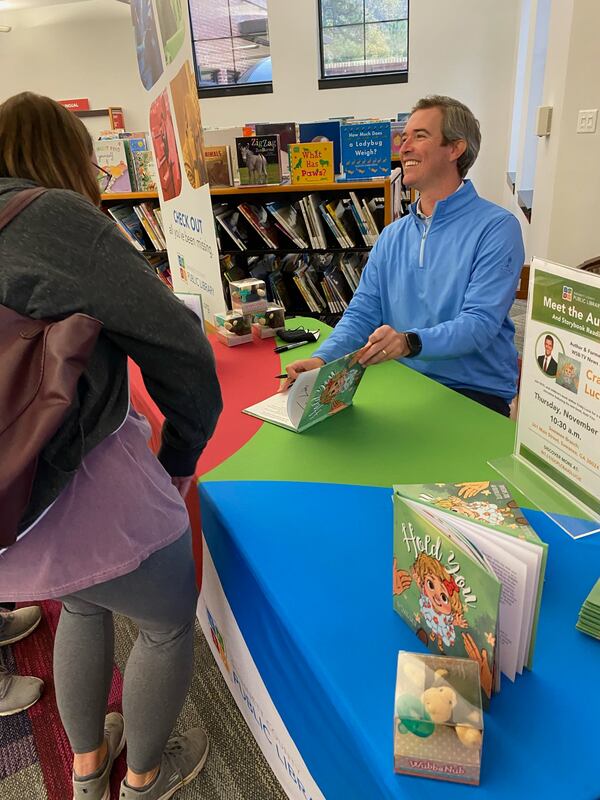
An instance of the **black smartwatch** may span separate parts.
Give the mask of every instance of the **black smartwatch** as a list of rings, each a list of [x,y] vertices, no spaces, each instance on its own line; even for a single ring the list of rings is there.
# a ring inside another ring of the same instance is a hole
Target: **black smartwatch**
[[[422,349],[422,344],[420,336],[414,332],[404,332],[409,350],[409,354],[405,357],[410,358],[415,357],[419,355]]]

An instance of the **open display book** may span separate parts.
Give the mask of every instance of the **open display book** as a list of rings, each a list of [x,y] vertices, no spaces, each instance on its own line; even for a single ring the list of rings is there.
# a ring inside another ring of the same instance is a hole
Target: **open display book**
[[[288,390],[279,392],[263,401],[244,409],[246,413],[296,432],[301,432],[351,405],[356,390],[366,369],[357,362],[357,351],[318,368],[301,373]]]
[[[472,658],[479,663],[482,692],[486,702],[500,687],[500,671],[513,681],[525,666],[531,668],[548,547],[529,525],[504,484],[484,481],[479,483],[403,485],[394,487],[394,608],[429,649],[439,653]]]

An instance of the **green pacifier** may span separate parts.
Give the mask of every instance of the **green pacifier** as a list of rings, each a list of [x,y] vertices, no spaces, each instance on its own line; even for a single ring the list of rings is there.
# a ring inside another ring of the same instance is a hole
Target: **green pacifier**
[[[413,695],[403,694],[398,699],[396,703],[396,714],[398,718],[398,731],[402,734],[411,733],[421,738],[425,738],[431,735],[435,731],[435,726],[421,701]]]

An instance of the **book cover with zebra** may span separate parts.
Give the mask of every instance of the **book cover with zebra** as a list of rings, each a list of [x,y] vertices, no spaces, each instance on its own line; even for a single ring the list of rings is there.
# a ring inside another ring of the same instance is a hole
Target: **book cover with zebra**
[[[241,185],[281,184],[282,175],[280,163],[279,142],[279,134],[271,135],[258,135],[246,137],[236,137],[236,151]]]

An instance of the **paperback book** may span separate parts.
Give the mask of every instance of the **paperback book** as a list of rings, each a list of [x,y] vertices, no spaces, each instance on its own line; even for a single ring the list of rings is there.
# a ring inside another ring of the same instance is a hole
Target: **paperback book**
[[[506,485],[482,480],[476,483],[403,485],[394,487],[394,534],[393,601],[394,608],[428,648],[434,652],[474,659],[479,665],[484,703],[500,688],[500,671],[512,681],[526,667],[531,670],[548,547],[529,526]]]
[[[358,350],[319,368],[301,373],[288,390],[279,392],[266,400],[244,409],[246,413],[290,430],[300,433],[350,406],[357,388],[364,374],[365,368],[357,362]]]
[[[257,135],[248,137],[236,137],[236,151],[241,185],[280,184],[282,177],[279,156],[279,135],[267,135],[261,136]]]

